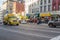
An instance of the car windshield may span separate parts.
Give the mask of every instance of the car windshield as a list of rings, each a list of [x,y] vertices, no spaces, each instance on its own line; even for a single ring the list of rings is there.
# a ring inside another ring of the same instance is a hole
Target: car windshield
[[[10,16],[12,17],[8,17],[11,18],[17,18],[14,16]]]

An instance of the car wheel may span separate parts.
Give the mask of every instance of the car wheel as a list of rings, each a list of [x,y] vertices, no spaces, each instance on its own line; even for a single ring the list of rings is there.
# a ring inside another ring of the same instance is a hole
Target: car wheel
[[[55,28],[56,28],[55,24],[54,27]]]
[[[4,23],[4,25],[7,25],[7,23]]]
[[[10,27],[12,25],[10,21],[8,24]]]
[[[50,25],[49,23],[49,27],[56,28],[56,26],[51,23]]]
[[[20,24],[15,24],[18,26]]]
[[[7,25],[7,23],[3,22],[4,25]]]
[[[53,27],[53,24],[49,24],[49,27]]]

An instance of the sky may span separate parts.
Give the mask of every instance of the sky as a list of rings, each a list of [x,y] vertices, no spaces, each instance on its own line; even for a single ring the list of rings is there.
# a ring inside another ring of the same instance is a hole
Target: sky
[[[0,0],[0,6],[2,6],[2,3],[7,0]]]

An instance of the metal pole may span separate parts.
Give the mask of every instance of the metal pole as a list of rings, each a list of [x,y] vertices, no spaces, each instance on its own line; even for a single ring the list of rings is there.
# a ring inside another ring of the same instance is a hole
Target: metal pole
[[[5,10],[8,10],[8,0],[7,1],[7,9]]]
[[[56,7],[54,5],[55,16],[54,14],[54,19],[56,19]]]
[[[8,9],[8,0],[7,1],[7,11]]]
[[[8,13],[10,13],[9,2],[9,0],[7,0],[7,7]]]

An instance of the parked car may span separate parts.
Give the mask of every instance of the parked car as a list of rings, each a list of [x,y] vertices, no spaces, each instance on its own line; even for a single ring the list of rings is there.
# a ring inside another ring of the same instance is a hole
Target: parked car
[[[27,23],[26,20],[22,20],[21,23],[22,24],[26,24]]]
[[[48,26],[51,27],[53,27],[60,26],[60,19],[55,19],[57,20],[52,20],[48,22]]]

